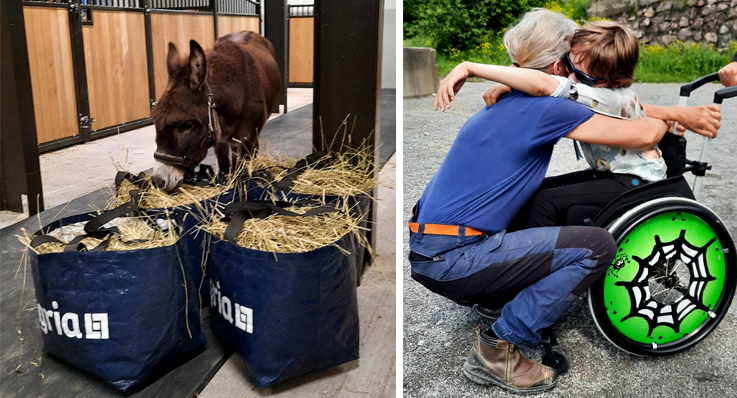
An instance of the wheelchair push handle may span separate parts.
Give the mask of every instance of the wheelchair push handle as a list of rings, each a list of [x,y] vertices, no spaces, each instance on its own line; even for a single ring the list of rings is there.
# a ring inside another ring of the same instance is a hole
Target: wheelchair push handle
[[[712,82],[719,81],[718,73],[713,73],[700,78],[696,80],[681,86],[680,91],[680,97],[690,97],[691,92],[699,88],[708,83]]]
[[[714,103],[717,104],[721,104],[723,100],[737,96],[737,86],[733,86],[735,87],[729,87],[721,89],[715,92],[714,99]]]

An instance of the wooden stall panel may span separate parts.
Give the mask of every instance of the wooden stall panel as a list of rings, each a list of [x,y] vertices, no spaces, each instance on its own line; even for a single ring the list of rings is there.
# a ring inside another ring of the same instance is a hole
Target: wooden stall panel
[[[259,17],[252,16],[248,17],[243,16],[218,16],[218,35],[221,37],[229,33],[247,30],[248,31],[252,31],[260,33],[260,22]]]
[[[90,116],[96,120],[91,127],[95,130],[141,119],[150,116],[150,111],[146,46],[144,18],[143,13],[130,12],[94,10],[94,25],[83,25],[83,35],[90,110]]]
[[[38,143],[43,143],[80,134],[79,133],[69,22],[69,10],[62,8],[24,6],[24,15],[31,79]]]
[[[314,18],[308,17],[302,18],[290,18],[289,23],[289,83],[313,83],[314,55]]]
[[[197,15],[152,13],[151,17],[155,82],[156,88],[156,98],[159,99],[165,90],[168,80],[168,75],[166,61],[168,53],[168,43],[173,42],[177,47],[181,57],[189,57],[189,40],[195,40],[206,52],[214,47],[214,17],[210,15]]]

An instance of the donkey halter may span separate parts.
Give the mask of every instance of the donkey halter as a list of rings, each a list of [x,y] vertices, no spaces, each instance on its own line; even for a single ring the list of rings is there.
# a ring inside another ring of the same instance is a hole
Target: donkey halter
[[[208,97],[207,103],[208,109],[208,120],[207,125],[209,134],[204,138],[192,154],[185,155],[180,157],[161,153],[157,151],[153,154],[155,159],[168,164],[183,167],[187,169],[191,169],[194,155],[207,145],[208,148],[213,145],[220,126],[216,109],[216,105],[214,101],[214,97],[209,84],[206,80],[205,84],[207,85]]]

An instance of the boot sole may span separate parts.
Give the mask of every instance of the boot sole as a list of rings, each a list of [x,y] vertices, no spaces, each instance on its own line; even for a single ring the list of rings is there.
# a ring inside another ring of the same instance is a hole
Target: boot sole
[[[558,375],[556,371],[551,384],[526,388],[520,388],[512,386],[486,371],[486,368],[481,360],[477,358],[473,351],[467,358],[463,366],[463,372],[466,377],[473,382],[482,385],[488,385],[493,384],[508,391],[518,394],[525,395],[533,395],[542,393],[551,389],[557,385]]]

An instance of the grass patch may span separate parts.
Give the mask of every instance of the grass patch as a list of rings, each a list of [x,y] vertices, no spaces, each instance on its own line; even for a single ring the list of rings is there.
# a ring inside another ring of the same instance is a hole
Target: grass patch
[[[666,47],[656,44],[651,46],[647,45],[642,46],[639,60],[635,75],[635,82],[666,83],[685,83],[715,72],[732,61],[732,57],[737,49],[737,42],[731,42],[729,47],[720,54],[711,44],[707,45],[694,43],[688,44],[678,41]]]

